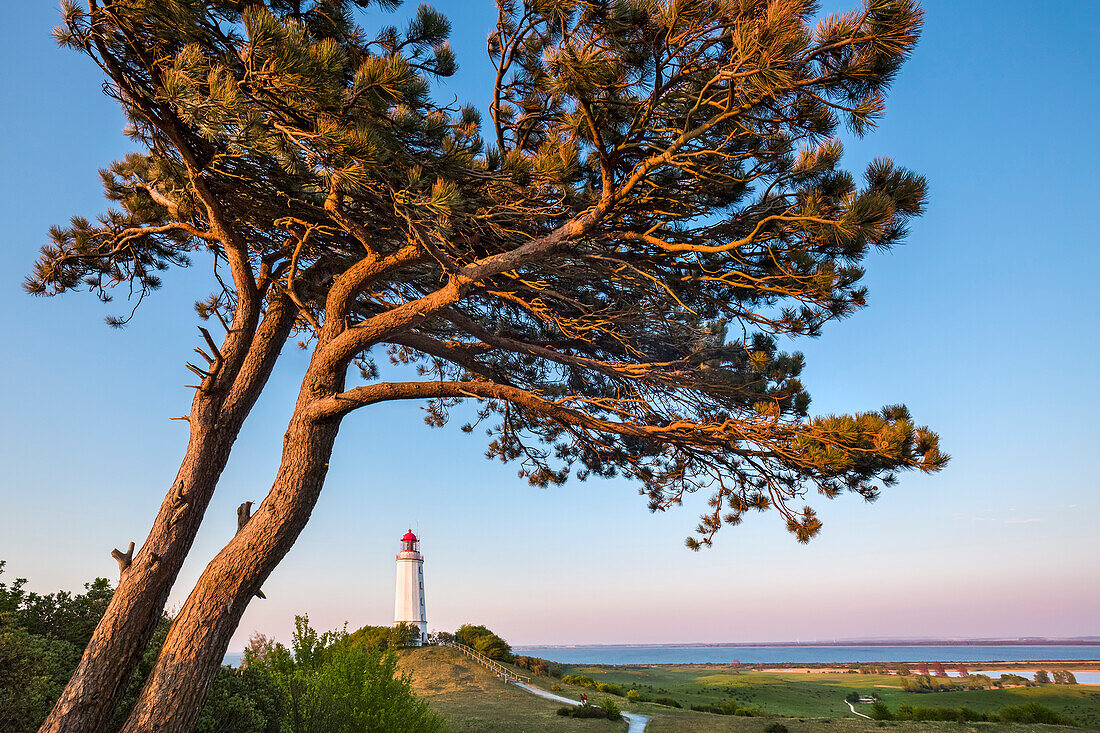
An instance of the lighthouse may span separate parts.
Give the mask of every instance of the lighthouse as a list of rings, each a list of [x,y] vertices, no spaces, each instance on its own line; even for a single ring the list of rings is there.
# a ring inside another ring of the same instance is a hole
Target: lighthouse
[[[394,624],[406,623],[417,626],[420,631],[419,643],[425,643],[427,636],[423,566],[423,557],[419,550],[419,539],[410,529],[401,539],[401,549],[396,557],[397,570]]]

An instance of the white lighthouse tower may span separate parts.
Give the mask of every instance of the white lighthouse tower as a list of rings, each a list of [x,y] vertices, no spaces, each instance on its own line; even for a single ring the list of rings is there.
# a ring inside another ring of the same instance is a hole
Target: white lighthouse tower
[[[406,623],[417,626],[420,630],[419,643],[425,643],[427,636],[427,630],[423,568],[423,557],[419,551],[419,539],[410,529],[401,539],[401,551],[396,555],[397,574],[394,624]]]

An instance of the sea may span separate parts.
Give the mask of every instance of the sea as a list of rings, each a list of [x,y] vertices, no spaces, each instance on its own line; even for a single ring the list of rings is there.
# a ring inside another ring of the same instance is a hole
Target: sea
[[[1009,646],[954,646],[913,645],[823,646],[795,645],[788,646],[716,645],[643,646],[631,645],[577,645],[573,646],[532,646],[513,648],[515,654],[538,657],[567,664],[600,664],[623,665],[705,663],[728,664],[732,662],[810,664],[954,661],[959,662],[1057,660],[1100,660],[1100,646],[1091,645]]]
[[[627,665],[705,663],[717,664],[744,663],[834,664],[908,662],[959,662],[1100,660],[1100,646],[1040,645],[981,646],[972,645],[824,646],[797,645],[783,646],[723,645],[686,644],[682,645],[608,645],[530,646],[512,648],[515,654],[542,658],[565,664],[594,664]],[[1078,682],[1100,684],[1100,673],[1077,673]],[[239,667],[243,654],[229,652],[222,663]]]

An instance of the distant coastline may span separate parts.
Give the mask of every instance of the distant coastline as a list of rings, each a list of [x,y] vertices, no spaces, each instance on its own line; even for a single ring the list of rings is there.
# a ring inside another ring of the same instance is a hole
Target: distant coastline
[[[638,643],[568,644],[519,644],[518,648],[556,649],[613,647],[618,648],[681,648],[685,647],[704,648],[810,647],[909,647],[932,646],[1093,646],[1100,647],[1100,637],[1090,637],[1049,639],[1041,638],[1005,639],[958,639],[936,640],[890,639],[860,640],[761,642],[697,642],[650,644]]]

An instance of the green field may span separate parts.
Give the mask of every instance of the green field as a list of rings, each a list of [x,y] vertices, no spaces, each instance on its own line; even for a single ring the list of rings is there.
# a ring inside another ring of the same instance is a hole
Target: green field
[[[647,697],[669,697],[678,701],[684,709],[614,698],[625,710],[652,716],[646,733],[693,733],[706,730],[722,733],[761,733],[770,722],[782,722],[791,733],[826,731],[833,733],[868,733],[885,729],[903,733],[967,732],[1006,733],[1033,733],[1071,730],[1059,726],[988,723],[877,722],[854,717],[843,699],[851,691],[877,694],[893,711],[903,702],[926,707],[967,707],[984,712],[1033,701],[1075,719],[1086,730],[1100,730],[1100,688],[1093,686],[1052,686],[919,694],[902,692],[897,676],[817,672],[809,674],[735,670],[724,666],[691,665],[651,667],[607,667],[579,665],[564,667],[567,674],[584,674],[596,680],[638,690]],[[553,731],[626,731],[625,723],[563,718],[554,714],[559,705],[507,685],[476,664],[447,648],[431,647],[404,651],[401,665],[413,675],[413,689],[448,719],[453,733],[497,733]],[[743,706],[758,708],[767,717],[737,717],[690,711],[691,704],[717,704],[733,699]],[[606,695],[538,676],[532,682],[546,689],[559,686],[558,694],[577,699],[583,691],[596,703]],[[855,706],[865,714],[869,706]]]
[[[727,700],[774,715],[798,718],[854,719],[843,698],[851,691],[878,695],[893,711],[903,702],[926,707],[968,707],[981,712],[995,711],[1003,707],[1034,701],[1072,718],[1087,728],[1100,729],[1100,687],[1048,685],[1036,687],[917,694],[901,691],[898,676],[833,673],[789,673],[734,670],[728,667],[703,665],[620,667],[574,665],[564,669],[569,674],[584,674],[598,681],[620,685],[625,690],[634,688],[647,697],[672,697],[686,709],[695,704],[719,704]],[[668,709],[660,706],[634,705],[627,708],[646,712],[654,710],[667,713]],[[990,724],[991,729],[1006,731],[1009,726]],[[583,689],[562,685],[563,689],[576,693]],[[865,705],[855,707],[866,714]],[[651,729],[659,732],[660,725]]]

